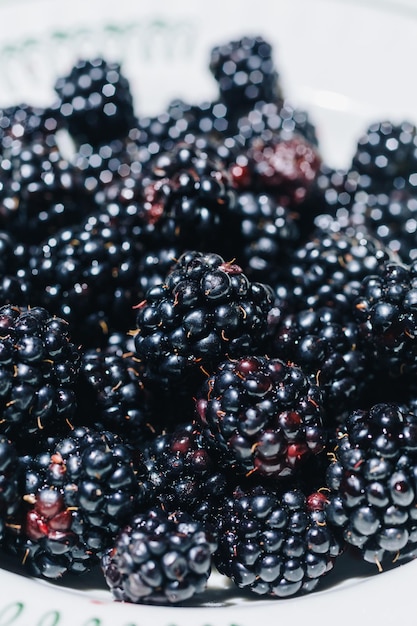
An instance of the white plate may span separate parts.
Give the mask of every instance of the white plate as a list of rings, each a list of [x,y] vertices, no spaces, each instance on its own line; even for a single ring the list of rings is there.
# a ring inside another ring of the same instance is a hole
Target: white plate
[[[323,154],[329,164],[342,167],[348,164],[359,136],[371,121],[384,119],[417,121],[417,83],[412,75],[417,52],[417,8],[412,0],[357,0],[212,0],[208,3],[191,0],[160,1],[100,0],[0,0],[0,106],[22,101],[46,105],[53,96],[53,79],[68,69],[78,56],[102,54],[120,61],[132,84],[139,114],[158,113],[172,98],[181,97],[193,103],[213,98],[217,89],[206,67],[211,46],[245,34],[261,34],[273,44],[286,96],[297,107],[307,109],[318,130]],[[386,626],[409,621],[414,612],[414,593],[417,564],[416,559],[381,573],[370,564],[360,563],[347,556],[341,557],[318,591],[303,597],[280,600],[265,600],[239,593],[220,575],[212,574],[208,591],[199,600],[184,607],[151,607],[114,603],[98,571],[85,578],[55,584],[25,576],[0,553],[0,626],[252,626],[256,623],[352,626],[352,622]]]

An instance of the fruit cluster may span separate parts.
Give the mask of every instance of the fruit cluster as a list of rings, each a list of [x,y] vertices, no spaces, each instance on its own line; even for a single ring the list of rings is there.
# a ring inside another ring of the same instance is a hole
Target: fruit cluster
[[[413,123],[376,122],[365,131],[346,171],[332,169],[323,159],[314,125],[306,112],[293,107],[284,94],[269,42],[251,35],[213,48],[208,64],[219,89],[216,101],[198,104],[174,100],[155,118],[138,115],[122,67],[103,59],[81,60],[55,83],[56,100],[43,109],[23,103],[0,111],[0,546],[32,575],[51,580],[98,569],[117,601],[179,604],[204,591],[213,566],[239,588],[279,599],[313,591],[343,553],[351,551],[382,569],[417,543],[417,132]]]

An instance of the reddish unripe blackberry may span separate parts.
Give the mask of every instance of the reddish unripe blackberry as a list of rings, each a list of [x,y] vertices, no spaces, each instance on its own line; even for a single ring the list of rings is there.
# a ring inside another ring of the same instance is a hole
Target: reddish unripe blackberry
[[[155,604],[179,604],[204,591],[211,571],[212,554],[216,545],[213,539],[202,526],[188,515],[180,511],[168,513],[163,508],[155,507],[133,517],[127,526],[122,529],[113,546],[102,558],[102,567],[105,579],[115,599],[124,602]]]
[[[262,477],[285,478],[293,475],[308,458],[323,451],[326,438],[323,422],[324,414],[322,392],[299,367],[274,358],[253,356],[223,361],[212,376],[207,379],[196,400],[196,421],[209,445],[221,458],[221,463],[226,467],[232,467],[237,474],[255,475]]]
[[[337,444],[330,455],[330,463],[327,472],[328,499],[327,516],[329,524],[341,533],[344,541],[355,547],[362,558],[381,567],[381,563],[389,559],[395,561],[400,553],[417,541],[416,486],[417,462],[417,417],[393,403],[379,403],[366,410],[354,410],[339,429]]]
[[[224,500],[215,517],[220,544],[212,559],[220,572],[229,577],[239,588],[251,591],[256,594],[284,598],[311,592],[316,589],[322,579],[333,568],[334,562],[341,552],[341,547],[334,533],[327,523],[325,496],[319,492],[310,493],[306,496],[300,489],[294,488],[279,492],[260,485],[249,488],[240,485]]]

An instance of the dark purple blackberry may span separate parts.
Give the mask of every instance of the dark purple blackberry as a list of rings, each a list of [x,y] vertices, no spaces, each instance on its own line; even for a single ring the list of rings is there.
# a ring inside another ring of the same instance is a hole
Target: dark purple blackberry
[[[148,494],[151,501],[158,502],[165,511],[172,512],[179,510],[187,512],[206,526],[210,523],[211,514],[225,493],[228,482],[228,478],[225,472],[217,463],[217,459],[210,451],[200,433],[196,431],[191,423],[178,425],[170,432],[158,435],[152,443],[144,448],[143,459],[145,470],[143,481],[143,487]]]
[[[145,442],[154,437],[160,426],[157,422],[157,416],[153,416],[151,400],[143,382],[143,374],[141,366],[130,352],[122,354],[114,351],[113,347],[109,346],[105,349],[88,349],[83,352],[81,359],[79,380],[77,386],[77,394],[79,406],[79,411],[76,417],[96,428],[100,425],[104,429],[117,434],[132,445],[143,446]]]
[[[328,306],[343,310],[351,318],[352,304],[359,293],[362,281],[366,276],[375,272],[380,263],[395,258],[394,254],[378,239],[369,233],[365,227],[352,225],[341,229],[334,220],[325,226],[317,228],[304,244],[300,245],[290,259],[287,268],[288,275],[286,279],[288,288],[294,292],[293,305],[298,310]]]
[[[33,106],[26,103],[22,103],[17,105],[7,107],[0,109],[0,155],[6,147],[6,149],[10,147],[15,139],[24,143],[31,142],[36,138],[47,143],[52,139],[53,141],[56,132],[59,128],[58,119],[51,109],[38,106]]]
[[[224,102],[232,115],[239,116],[253,107],[254,103],[259,101],[276,102],[280,99],[280,87],[278,74],[275,64],[271,45],[262,36],[247,36],[238,40],[230,41],[224,44],[212,48],[210,56],[209,68],[218,84],[220,100]]]
[[[137,304],[140,292],[138,272],[138,262],[142,259],[143,247],[139,240],[112,223],[108,215],[98,214],[87,218],[82,223],[61,231],[48,239],[33,251],[30,261],[33,285],[39,302],[53,313],[67,319],[73,330],[73,338],[85,348],[106,345],[107,337],[114,331],[127,331],[133,326],[135,318],[133,306]]]
[[[323,391],[323,402],[326,412],[326,422],[328,426],[336,424],[345,414],[356,406],[369,381],[367,374],[369,365],[364,352],[361,348],[361,340],[357,323],[344,321],[344,316],[335,308],[323,307],[315,309],[309,309],[284,316],[273,333],[273,346],[269,353],[282,360],[292,362],[301,368]]]
[[[221,159],[212,156],[208,151],[179,142],[171,152],[161,154],[152,164],[149,176],[145,177],[143,184],[143,194],[145,217],[153,226],[158,238],[180,246],[185,250],[190,248],[221,253],[226,247],[233,250],[233,236],[235,221],[231,213],[235,203],[235,196],[227,170]]]
[[[74,140],[78,143],[102,144],[108,141],[126,136],[131,128],[135,125],[136,119],[129,82],[122,72],[119,64],[100,58],[93,59],[80,59],[70,70],[68,74],[59,78],[55,84],[55,90],[58,96],[58,101],[55,106],[62,120]]]
[[[145,299],[137,309],[135,344],[137,356],[143,364],[147,378],[150,382],[154,381],[160,391],[167,388],[170,392],[181,390],[191,398],[196,387],[213,368],[227,356],[234,357],[253,352],[262,351],[266,337],[268,311],[272,305],[272,294],[270,288],[262,283],[250,282],[240,267],[230,262],[226,262],[217,254],[193,251],[182,254],[168,274],[164,283],[149,290]]]
[[[0,186],[0,227],[6,230],[21,241],[30,244],[36,244],[65,226],[77,223],[95,209],[94,199],[85,187],[83,176],[64,158],[56,145],[49,146],[43,141],[37,140],[23,144],[16,140],[3,158],[10,162],[10,168],[2,186]]]
[[[211,572],[212,553],[215,548],[215,542],[207,531],[187,514],[180,511],[168,513],[161,508],[157,507],[136,515],[122,531],[111,548],[102,559],[102,567],[105,579],[116,601],[152,604],[179,604],[204,591]]]
[[[17,451],[13,443],[6,437],[0,434],[0,546],[5,536],[5,529],[8,523],[16,517],[21,503],[21,486],[22,472]]]
[[[68,431],[76,409],[75,386],[79,370],[81,352],[71,341],[69,325],[65,320],[52,315],[45,309],[38,307],[22,307],[7,305],[0,307],[0,392],[1,414],[0,432],[19,443],[25,449],[30,449],[38,439]]]
[[[225,499],[216,515],[219,546],[212,559],[219,571],[230,578],[239,588],[251,591],[256,594],[284,598],[311,592],[315,590],[325,575],[332,570],[335,560],[341,552],[341,547],[326,520],[325,496],[318,492],[306,495],[296,487],[280,493],[260,485],[250,488],[239,486]]]
[[[352,161],[352,168],[361,174],[369,177],[372,182],[372,187],[386,191],[390,186],[401,187],[410,182],[413,187],[417,182],[417,174],[415,156],[415,152],[417,145],[417,130],[415,125],[405,120],[400,123],[394,123],[389,120],[382,120],[370,124],[359,140]],[[412,176],[416,179],[413,184]]]
[[[236,473],[279,479],[292,476],[309,457],[323,452],[326,440],[326,435],[323,423],[324,413],[321,389],[298,367],[275,358],[253,356],[223,361],[213,375],[209,377],[198,394],[196,402],[196,421],[209,447],[220,455],[222,465],[233,468]]]
[[[298,216],[288,208],[280,205],[268,194],[246,192],[238,194],[233,213],[239,218],[240,224],[241,241],[237,258],[238,262],[250,280],[255,280],[268,283],[273,286],[283,277],[283,266],[287,264],[287,259],[300,241],[300,232],[298,222]]]
[[[413,262],[410,266],[392,262],[386,262],[377,267],[375,273],[369,275],[364,278],[357,298],[354,303],[354,313],[360,328],[365,347],[376,368],[389,372],[393,376],[402,376],[416,372],[417,340],[417,315],[416,311],[417,301],[417,262]]]
[[[308,112],[294,107],[289,101],[279,102],[266,102],[261,100],[254,103],[253,109],[246,113],[236,121],[233,131],[236,136],[236,140],[245,145],[255,137],[260,137],[265,140],[269,140],[275,134],[280,131],[289,137],[294,133],[302,135],[307,141],[316,146],[319,144],[315,126],[310,119]]]
[[[394,562],[402,551],[417,541],[416,486],[417,423],[416,416],[400,410],[397,404],[379,403],[366,410],[354,410],[339,430],[339,436],[334,451],[330,453],[330,463],[327,474],[327,484],[329,489],[327,513],[328,523],[342,534],[344,542],[355,547],[364,560],[377,564],[379,570],[384,561],[390,559]]]
[[[23,499],[26,505],[20,521],[20,529],[16,526],[9,538],[10,550],[23,557],[23,562],[28,571],[35,576],[53,579],[60,578],[67,573],[84,574],[97,564],[105,550],[111,546],[120,529],[133,514],[141,497],[136,476],[136,467],[132,451],[116,436],[106,431],[100,432],[85,428],[76,428],[67,436],[34,457],[24,458],[26,478]]]

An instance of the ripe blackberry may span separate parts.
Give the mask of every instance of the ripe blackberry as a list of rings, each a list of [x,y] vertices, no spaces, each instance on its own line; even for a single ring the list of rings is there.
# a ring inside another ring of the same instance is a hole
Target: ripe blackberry
[[[233,131],[237,139],[241,144],[245,145],[255,137],[259,137],[265,140],[269,140],[275,134],[281,131],[284,135],[290,136],[294,133],[302,135],[307,141],[316,146],[320,145],[319,144],[315,126],[310,119],[308,112],[294,107],[289,101],[285,100],[279,103],[273,102],[266,102],[261,100],[256,102],[251,110],[237,119]]]
[[[58,96],[58,100],[55,107],[60,118],[77,144],[88,143],[96,145],[126,136],[136,121],[129,82],[122,72],[119,64],[100,58],[93,59],[80,59],[70,70],[68,74],[59,78],[55,84],[55,90]]]
[[[370,124],[359,140],[352,161],[352,168],[361,174],[367,176],[371,179],[373,187],[382,190],[394,186],[401,187],[406,183],[416,184],[410,177],[417,178],[415,155],[417,140],[417,130],[415,125],[405,120],[400,123],[394,123],[389,120],[382,120]]]
[[[21,477],[22,472],[17,451],[13,442],[3,435],[0,435],[0,546],[5,536],[5,528],[8,522],[14,518],[17,514],[21,503]]]
[[[314,309],[309,309],[284,316],[273,333],[273,347],[270,352],[276,357],[293,363],[300,367],[323,391],[323,402],[326,413],[326,425],[336,424],[345,414],[356,406],[369,381],[367,374],[369,364],[360,344],[361,340],[358,327],[354,322],[347,322],[337,308],[321,307]]]
[[[379,403],[366,410],[354,410],[340,428],[336,447],[330,455],[330,463],[327,473],[327,483],[329,490],[327,512],[328,523],[342,534],[344,541],[356,548],[364,560],[374,563],[381,569],[381,563],[391,558],[394,562],[403,549],[417,541],[415,476],[416,478],[417,425],[416,416],[400,410],[397,404]]]
[[[306,459],[323,451],[326,438],[323,422],[324,414],[321,390],[300,368],[275,358],[251,356],[223,361],[213,375],[208,378],[197,397],[196,404],[196,422],[209,446],[221,457],[221,463],[226,467],[232,467],[236,473],[263,477],[284,478],[294,475]]]
[[[0,190],[0,227],[8,231],[20,241],[30,244],[38,243],[61,228],[78,222],[87,214],[94,210],[95,206],[92,196],[85,187],[84,179],[76,169],[64,158],[56,145],[49,146],[43,141],[38,139],[23,144],[16,140],[3,158],[10,163],[9,173]]]
[[[67,436],[34,457],[23,459],[26,464],[25,492],[23,496],[26,507],[21,517],[20,530],[14,537],[11,532],[10,541],[12,550],[23,557],[25,566],[35,576],[54,579],[69,573],[84,574],[97,564],[105,550],[111,546],[120,529],[134,512],[140,497],[132,451],[116,436],[106,431],[101,432],[81,427],[75,429]]]
[[[179,604],[204,591],[211,572],[212,553],[215,548],[214,540],[203,528],[200,523],[195,521],[188,515],[180,511],[168,513],[158,506],[137,514],[121,532],[112,547],[102,558],[102,567],[105,579],[115,599],[124,602],[155,604]]]
[[[35,138],[39,139],[47,143],[52,139],[59,128],[58,120],[51,109],[38,106],[33,106],[26,103],[19,104],[0,109],[0,154],[2,154],[4,148],[9,148],[14,140],[18,140],[24,142],[28,141],[31,142]]]
[[[299,310],[324,306],[334,307],[344,311],[351,317],[352,304],[359,293],[362,281],[366,276],[375,272],[380,263],[395,258],[394,253],[387,248],[363,226],[350,225],[345,228],[334,229],[336,225],[334,221],[325,227],[317,228],[304,244],[299,246],[289,261],[287,281],[288,289],[293,291],[293,304]]]
[[[312,592],[324,577],[333,567],[334,562],[341,552],[341,547],[326,520],[325,498],[320,491],[306,495],[298,488],[289,489],[281,493],[259,485],[250,489],[240,485],[225,499],[216,515],[219,546],[213,557],[213,561],[219,571],[229,577],[239,588],[249,590],[256,594],[284,598]]]
[[[165,511],[172,512],[179,510],[187,512],[195,519],[203,523],[205,527],[209,524],[211,514],[225,493],[228,480],[226,473],[218,466],[216,457],[208,450],[204,440],[201,435],[190,422],[179,425],[170,432],[158,435],[153,442],[143,448],[143,462],[145,469],[142,487],[149,495],[150,501],[159,503]]]
[[[75,385],[78,374],[81,354],[79,349],[72,343],[68,323],[63,319],[54,316],[41,307],[22,307],[6,305],[0,308],[0,392],[1,414],[0,432],[22,445],[26,450],[38,439],[68,431],[76,409]]]
[[[376,272],[367,276],[363,279],[361,288],[354,303],[354,313],[359,324],[365,347],[377,369],[382,369],[389,372],[393,376],[402,376],[416,372],[417,341],[417,316],[415,311],[417,299],[417,261],[408,266],[393,262],[382,263],[376,268]]]
[[[262,351],[266,337],[268,311],[272,304],[272,294],[270,288],[262,283],[250,282],[240,267],[213,253],[190,251],[181,256],[168,274],[164,283],[149,290],[145,300],[137,308],[135,343],[137,356],[143,364],[148,380],[157,384],[159,390],[168,389],[172,394],[181,382],[181,389],[190,397],[203,378],[226,356],[234,357],[253,352]]]
[[[288,208],[280,205],[269,194],[245,192],[238,194],[233,213],[239,218],[240,226],[241,242],[237,256],[239,263],[250,280],[255,280],[269,283],[272,287],[282,278],[283,268],[288,258],[301,239],[297,215]]]
[[[145,441],[153,438],[158,429],[157,418],[152,412],[151,401],[143,382],[143,371],[131,353],[127,352],[121,354],[114,351],[114,347],[110,346],[104,349],[88,349],[83,352],[81,359],[79,380],[77,386],[77,396],[79,400],[79,410],[77,415],[84,423],[88,423],[96,428],[100,427],[117,434],[132,445],[143,446]]]
[[[81,223],[61,231],[44,241],[43,245],[33,250],[30,262],[32,281],[39,302],[55,314],[66,318],[73,328],[73,338],[85,348],[105,345],[108,335],[115,331],[126,331],[133,326],[135,316],[132,307],[138,302],[137,265],[143,254],[142,243],[115,225],[104,214],[95,214],[88,217]]]
[[[161,154],[152,164],[149,176],[145,177],[143,184],[143,194],[145,217],[153,226],[158,238],[180,246],[183,250],[192,248],[207,251],[215,250],[221,253],[225,246],[232,248],[230,238],[234,231],[231,211],[235,202],[235,194],[231,187],[229,176],[223,162],[205,150],[179,142],[171,152]]]
[[[246,36],[238,40],[230,41],[224,44],[212,48],[210,56],[209,68],[218,84],[220,100],[224,102],[232,114],[238,116],[244,112],[250,110],[255,102],[261,101],[270,102],[275,102],[279,100],[281,92],[278,73],[274,63],[272,47],[262,36]]]

